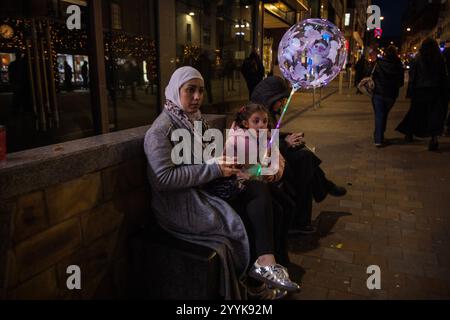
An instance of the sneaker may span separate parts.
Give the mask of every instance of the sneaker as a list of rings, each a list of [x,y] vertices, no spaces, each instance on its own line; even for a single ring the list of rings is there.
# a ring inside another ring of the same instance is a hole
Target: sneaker
[[[443,136],[448,137],[450,137],[450,127],[447,127],[443,135]]]
[[[266,266],[260,266],[256,261],[250,271],[249,276],[256,280],[264,282],[267,285],[271,287],[281,289],[289,292],[296,291],[300,290],[300,286],[294,282],[289,279],[289,275],[286,268],[278,264]]]
[[[375,143],[375,147],[380,148],[384,147],[384,144],[382,143]]]
[[[429,151],[437,151],[439,147],[439,145],[438,141],[430,141],[428,148]]]
[[[347,191],[344,187],[338,186],[334,184],[330,189],[328,192],[331,195],[337,197],[341,197],[345,195],[346,195]]]
[[[261,287],[255,288],[249,287],[247,288],[248,298],[250,300],[277,300],[282,299],[287,295],[287,291],[285,290],[280,289],[276,288],[269,288],[264,282]]]

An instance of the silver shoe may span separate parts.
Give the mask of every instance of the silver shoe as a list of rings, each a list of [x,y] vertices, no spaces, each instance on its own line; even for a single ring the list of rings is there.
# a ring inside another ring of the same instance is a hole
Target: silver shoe
[[[287,295],[287,291],[282,289],[274,288],[269,288],[264,282],[263,285],[259,288],[248,288],[248,296],[249,300],[277,300],[282,299]]]
[[[249,272],[249,276],[257,280],[261,281],[265,283],[269,286],[275,288],[282,289],[291,292],[300,290],[300,286],[296,283],[290,280],[289,275],[286,268],[278,264],[274,265],[260,267],[256,267],[254,264]]]

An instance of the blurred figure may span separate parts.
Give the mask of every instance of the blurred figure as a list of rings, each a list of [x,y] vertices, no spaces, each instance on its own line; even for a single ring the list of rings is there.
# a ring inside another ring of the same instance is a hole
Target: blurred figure
[[[89,89],[89,76],[88,63],[89,62],[85,61],[84,62],[81,69],[81,74],[83,81],[83,88],[88,89]]]
[[[131,90],[131,97],[133,101],[137,101],[136,94],[136,85],[139,81],[139,71],[132,61],[128,60],[127,60],[122,67],[121,78],[123,85],[122,95],[122,99],[126,99],[127,98],[128,88],[132,89]]]
[[[253,50],[249,57],[244,60],[241,71],[247,84],[248,89],[249,93],[249,98],[250,98],[256,86],[263,80],[265,72],[263,64],[257,52]]]
[[[402,63],[398,55],[397,49],[393,46],[389,46],[384,57],[377,60],[372,76],[375,83],[375,88],[373,94],[372,101],[375,117],[375,127],[374,138],[376,147],[382,147],[385,143],[384,135],[386,128],[387,121],[389,113],[399,95],[399,88],[403,86],[404,82],[404,72]]]
[[[204,50],[200,55],[194,66],[201,74],[203,76],[205,89],[207,93],[208,99],[208,104],[212,104],[213,100],[212,89],[211,81],[212,75],[212,71],[211,60],[210,62],[208,51]]]
[[[8,68],[9,82],[12,88],[13,95],[12,102],[13,113],[28,112],[32,112],[31,94],[29,77],[28,70],[27,59],[24,54],[18,53],[16,56],[16,60],[11,62]]]
[[[71,91],[73,90],[72,79],[73,75],[73,71],[71,66],[69,65],[67,61],[64,61],[64,84],[66,91],[70,92]]]
[[[154,85],[156,84],[156,80],[155,76],[156,72],[154,70],[154,66],[153,66],[151,61],[149,60],[147,60],[146,66],[146,70],[148,83],[145,89],[146,94],[148,93],[148,89],[149,87],[151,91],[151,95],[153,95],[155,94]]]
[[[415,59],[411,64],[408,91],[407,96],[411,98],[411,105],[409,110],[405,117],[399,125],[396,130],[404,134],[407,142],[412,141],[414,135],[420,137],[431,137],[428,150],[433,151],[438,149],[438,136],[442,134],[447,110],[447,80],[446,67],[437,42],[431,38],[424,40],[418,54]]]
[[[227,87],[228,91],[235,91],[234,84],[234,73],[236,69],[236,65],[234,60],[230,55],[227,60],[224,66],[224,75],[227,79]]]
[[[355,65],[355,87],[357,87],[361,80],[367,76],[367,70],[369,66],[369,63],[364,54],[360,58]],[[356,94],[362,94],[362,92],[357,88]]]

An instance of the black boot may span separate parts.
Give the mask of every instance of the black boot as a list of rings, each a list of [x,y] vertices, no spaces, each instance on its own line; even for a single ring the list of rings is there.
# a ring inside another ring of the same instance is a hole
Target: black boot
[[[341,197],[347,194],[347,190],[344,187],[340,186],[337,185],[331,182],[330,181],[330,186],[328,192],[331,196],[337,197]]]
[[[439,145],[438,142],[437,137],[432,137],[432,138],[429,144],[428,149],[430,151],[434,151],[438,150]]]

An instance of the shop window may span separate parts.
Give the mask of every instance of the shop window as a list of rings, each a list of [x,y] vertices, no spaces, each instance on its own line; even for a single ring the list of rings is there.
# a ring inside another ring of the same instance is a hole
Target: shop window
[[[251,1],[219,0],[206,1],[198,0],[185,1],[179,0],[176,4],[176,30],[177,66],[190,65],[198,69],[202,74],[205,80],[205,89],[206,93],[204,104],[208,105],[219,105],[225,102],[234,101],[243,101],[248,99],[247,87],[240,71],[243,60],[250,54],[252,47],[253,26]],[[188,30],[187,25],[191,25]]]

